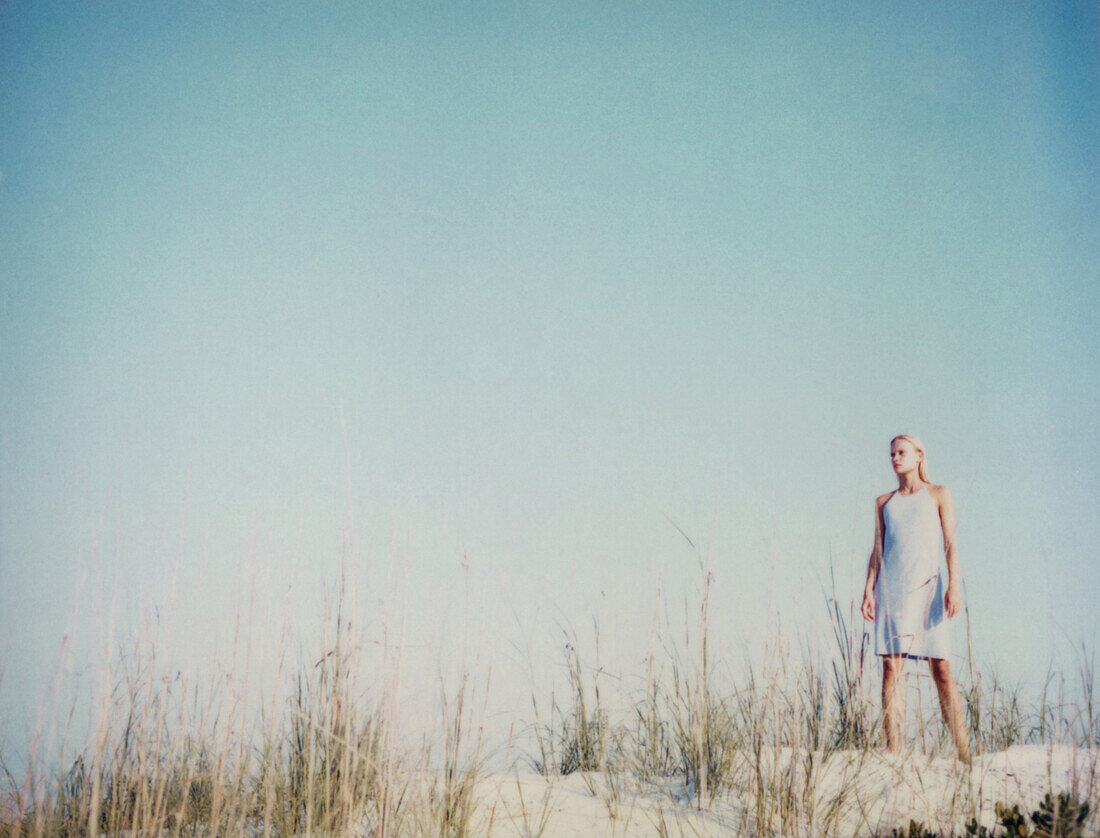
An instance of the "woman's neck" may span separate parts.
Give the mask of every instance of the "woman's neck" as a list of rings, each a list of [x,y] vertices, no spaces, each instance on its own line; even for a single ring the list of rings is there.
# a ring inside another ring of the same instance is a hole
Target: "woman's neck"
[[[926,484],[918,477],[914,471],[910,473],[899,475],[899,491],[904,494],[911,494],[917,492]]]

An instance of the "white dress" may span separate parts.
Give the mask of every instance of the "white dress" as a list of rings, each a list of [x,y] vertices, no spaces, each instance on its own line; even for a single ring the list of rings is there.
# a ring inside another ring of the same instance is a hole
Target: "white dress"
[[[876,614],[875,625],[877,655],[900,655],[914,659],[947,658],[950,652],[950,641],[944,603],[942,527],[936,503],[926,487],[910,496],[894,492],[883,507],[883,557],[875,588]]]

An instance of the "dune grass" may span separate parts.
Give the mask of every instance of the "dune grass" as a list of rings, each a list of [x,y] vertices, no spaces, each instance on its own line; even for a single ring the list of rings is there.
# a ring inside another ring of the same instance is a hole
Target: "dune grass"
[[[853,604],[831,594],[825,597],[832,635],[824,652],[779,636],[770,637],[762,660],[748,662],[738,676],[714,666],[709,640],[710,574],[702,567],[700,598],[688,611],[687,630],[678,638],[664,626],[658,633],[638,679],[611,678],[599,660],[599,626],[595,627],[590,661],[575,633],[564,646],[562,697],[532,695],[531,751],[520,756],[546,783],[536,794],[513,772],[518,794],[499,806],[484,795],[490,758],[506,753],[515,743],[485,741],[483,717],[492,671],[461,673],[456,685],[439,684],[434,725],[414,748],[396,730],[400,694],[393,679],[369,665],[338,606],[327,648],[302,660],[278,690],[250,704],[248,680],[228,672],[198,684],[159,669],[154,648],[138,645],[116,657],[109,685],[95,706],[90,736],[70,753],[34,754],[28,765],[3,764],[5,802],[0,810],[0,836],[284,836],[301,835],[426,836],[553,835],[555,784],[576,776],[606,811],[609,834],[692,834],[688,816],[721,825],[727,835],[838,835],[851,828],[853,810],[862,834],[887,834],[900,824],[880,823],[869,808],[860,821],[856,779],[878,754],[877,677]],[[961,685],[976,754],[1025,743],[1068,743],[1083,749],[1082,782],[1074,792],[1097,812],[1099,727],[1094,705],[1094,671],[1088,649],[1082,649],[1074,702],[1066,679],[1052,671],[1041,694],[1032,698],[988,672]],[[917,762],[948,751],[934,702],[918,701],[910,710]],[[974,816],[972,776],[960,771],[955,824]],[[628,682],[644,685],[635,693],[620,686]],[[657,803],[639,809],[642,797]]]

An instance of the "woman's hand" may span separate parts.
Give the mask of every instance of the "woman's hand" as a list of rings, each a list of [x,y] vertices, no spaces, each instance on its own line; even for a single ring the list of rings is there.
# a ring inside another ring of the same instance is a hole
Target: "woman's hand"
[[[861,614],[866,621],[873,622],[875,619],[875,602],[873,592],[865,590],[864,598],[861,607]]]
[[[962,601],[960,593],[956,584],[950,583],[947,589],[944,602],[948,618],[954,618],[960,609]]]

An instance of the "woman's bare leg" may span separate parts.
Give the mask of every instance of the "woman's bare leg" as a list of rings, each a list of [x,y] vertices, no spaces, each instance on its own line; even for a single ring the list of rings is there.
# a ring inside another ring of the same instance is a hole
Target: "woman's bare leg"
[[[883,667],[882,690],[883,718],[887,752],[896,753],[901,751],[901,723],[904,712],[904,702],[901,678],[904,658],[897,656],[882,656]]]
[[[971,758],[961,701],[953,676],[949,661],[945,659],[931,658],[929,662],[932,676],[937,688],[943,718],[949,729],[960,761],[971,763]]]

